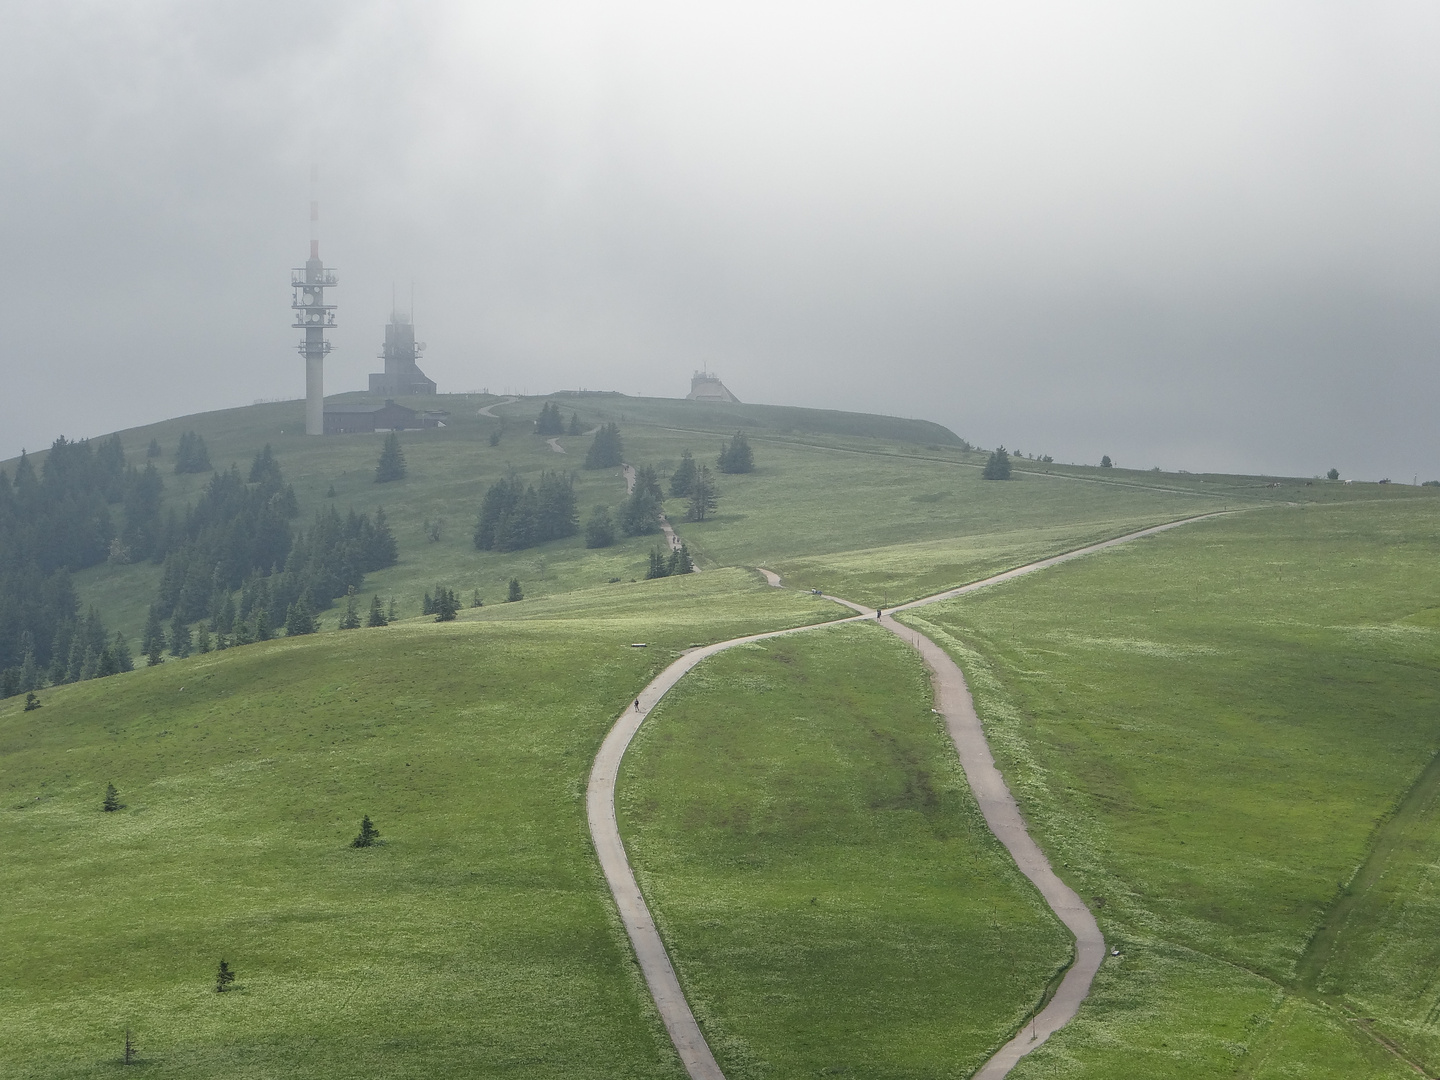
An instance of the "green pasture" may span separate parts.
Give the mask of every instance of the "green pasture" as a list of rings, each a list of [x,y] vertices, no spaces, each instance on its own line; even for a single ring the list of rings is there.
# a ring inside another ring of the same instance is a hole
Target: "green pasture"
[[[1072,941],[985,826],[931,698],[924,664],[902,642],[874,625],[854,624],[734,648],[696,667],[647,717],[623,764],[616,802],[627,849],[687,995],[727,1078],[840,1075],[862,1077],[964,1077],[1025,1022],[1052,978],[1071,960]]]
[[[575,411],[585,430],[612,419],[620,425],[629,462],[654,465],[666,480],[686,448],[711,466],[721,440],[743,428],[756,451],[755,473],[720,477],[720,512],[705,524],[683,524],[684,501],[670,499],[666,509],[702,567],[766,565],[802,588],[822,587],[866,602],[891,604],[1137,527],[1220,508],[1275,501],[1404,500],[1418,494],[1414,488],[1074,467],[1016,459],[1014,478],[1005,484],[980,479],[985,453],[961,451],[955,436],[927,421],[759,405],[727,406],[606,394],[560,394],[497,405],[495,419],[477,415],[494,397],[467,394],[402,400],[415,408],[448,410],[447,427],[402,434],[408,477],[385,485],[372,482],[383,435],[304,436],[300,402],[262,404],[175,419],[119,433],[128,458],[141,465],[150,439],[160,441],[166,505],[182,511],[197,499],[209,475],[173,475],[173,450],[182,432],[193,429],[205,438],[214,466],[246,468],[256,452],[268,442],[297,493],[303,527],[322,506],[370,512],[383,505],[399,543],[400,564],[367,577],[366,591],[395,599],[402,615],[419,615],[423,594],[439,582],[468,602],[477,591],[487,604],[503,597],[510,578],[519,578],[527,596],[553,595],[611,582],[642,578],[657,537],[623,539],[611,549],[588,551],[579,536],[512,553],[476,552],[471,539],[480,500],[489,486],[512,471],[533,480],[544,469],[574,471],[582,523],[596,505],[619,506],[626,494],[620,469],[584,471],[587,436],[559,436],[560,455],[532,430],[543,402],[557,400],[566,422]],[[75,575],[83,603],[98,606],[107,623],[137,639],[158,582],[158,567],[146,564],[97,566]],[[428,539],[426,522],[441,522],[439,541]],[[333,609],[320,620],[332,630],[339,618]]]
[[[903,617],[951,649],[971,682],[994,752],[1032,827],[1062,875],[1089,901],[1122,958],[1107,962],[1079,1019],[1016,1070],[1021,1077],[1402,1076],[1414,1073],[1380,1041],[1389,1040],[1434,1073],[1437,1066],[1437,941],[1435,782],[1414,787],[1440,751],[1440,505],[1418,500],[1276,508],[1200,523]]]
[[[756,575],[733,572],[631,585],[629,603],[610,592],[571,598],[545,620],[516,618],[532,601],[469,613],[460,623],[420,622],[262,643],[42,692],[43,708],[25,713],[19,698],[0,703],[0,942],[0,1073],[7,1077],[93,1077],[116,1071],[126,1027],[135,1030],[145,1077],[681,1076],[592,855],[582,793],[599,739],[638,689],[691,642],[835,617],[835,604],[763,586]],[[348,845],[365,813],[380,827],[384,846],[356,851]],[[239,974],[233,993],[214,993],[215,968],[223,957]],[[119,787],[124,810],[100,812],[106,782]]]

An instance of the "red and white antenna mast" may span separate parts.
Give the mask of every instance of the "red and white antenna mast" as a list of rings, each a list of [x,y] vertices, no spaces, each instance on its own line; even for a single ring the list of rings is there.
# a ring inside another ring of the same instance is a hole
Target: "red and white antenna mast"
[[[324,337],[326,329],[335,327],[334,305],[325,303],[324,288],[337,286],[338,280],[334,270],[324,267],[319,254],[318,164],[311,165],[310,237],[309,257],[304,267],[292,269],[293,308],[297,313],[295,327],[305,330],[305,340],[298,347],[306,362],[306,391],[305,430],[307,435],[323,435],[324,429],[323,360],[333,347]]]

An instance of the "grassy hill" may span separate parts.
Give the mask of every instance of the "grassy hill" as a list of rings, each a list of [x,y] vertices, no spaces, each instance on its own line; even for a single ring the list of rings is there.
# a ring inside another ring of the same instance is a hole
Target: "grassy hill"
[[[681,528],[700,565],[767,565],[800,585],[846,590],[857,599],[889,604],[969,579],[1029,556],[1069,548],[1127,529],[1223,506],[1301,498],[1307,501],[1354,498],[1356,487],[1322,482],[1154,473],[1017,462],[1014,480],[1002,485],[980,480],[985,454],[963,451],[958,437],[929,422],[763,406],[730,406],[607,395],[554,395],[567,421],[573,410],[586,428],[613,420],[620,425],[629,461],[654,465],[667,477],[688,447],[703,461],[713,456],[721,439],[743,427],[757,452],[755,473],[721,478],[719,514],[710,522]],[[448,410],[449,426],[402,436],[409,472],[403,481],[377,485],[372,479],[383,436],[361,434],[313,438],[302,435],[301,403],[271,403],[186,417],[119,432],[128,459],[140,463],[152,438],[161,444],[166,508],[193,505],[209,474],[173,475],[172,455],[181,433],[193,429],[206,440],[214,466],[246,465],[268,443],[299,498],[302,526],[324,505],[367,511],[383,504],[400,544],[400,564],[367,577],[366,589],[396,600],[403,615],[419,615],[423,594],[441,582],[467,599],[477,591],[488,602],[500,599],[511,576],[520,578],[529,596],[642,577],[654,538],[632,538],[600,552],[586,550],[579,536],[514,553],[477,552],[470,539],[486,488],[512,471],[530,480],[547,468],[575,471],[582,518],[597,504],[618,506],[626,490],[619,470],[583,470],[586,437],[560,437],[560,455],[532,430],[544,398],[523,399],[494,407],[494,419],[477,413],[500,399],[468,394],[404,400],[413,406]],[[96,604],[109,625],[137,638],[158,584],[159,567],[148,563],[96,566],[76,576],[83,602]],[[1414,489],[1364,484],[1368,497],[1405,498]],[[441,522],[439,541],[429,540],[425,523]],[[674,500],[667,509],[678,525],[684,506]]]
[[[300,403],[268,404],[189,417],[120,433],[132,461],[158,438],[170,505],[192,502],[206,479],[167,471],[179,434],[199,431],[220,468],[271,445],[307,519],[319,507],[387,508],[402,558],[365,584],[412,617],[386,629],[337,632],[263,643],[43,692],[40,711],[0,701],[0,940],[0,1073],[86,1077],[111,1070],[129,1025],[154,1076],[680,1076],[588,846],[582,795],[591,757],[615,715],[662,665],[688,645],[839,616],[811,587],[886,606],[1144,525],[1224,508],[1252,508],[913,616],[953,651],[971,679],[999,759],[1041,843],[1124,948],[1074,1025],[1021,1067],[1021,1076],[1414,1075],[1366,1027],[1434,1067],[1430,793],[1440,782],[1434,651],[1436,495],[1431,489],[1062,466],[1019,459],[1011,482],[983,481],[984,457],[935,424],[854,414],[562,393],[562,415],[620,424],[629,461],[669,473],[687,447],[704,461],[739,427],[755,447],[756,472],[723,478],[715,520],[680,527],[702,573],[643,582],[650,537],[590,552],[578,537],[515,553],[476,552],[469,536],[483,491],[500,476],[574,468],[583,511],[624,498],[620,470],[581,470],[587,437],[561,437],[562,456],[529,429],[543,401],[454,396],[406,402],[451,411],[447,428],[403,435],[408,478],[373,484],[381,436],[299,436]],[[621,825],[677,968],[728,1076],[963,1075],[1023,1019],[1069,954],[1063,934],[986,834],[933,717],[919,666],[890,636],[851,626],[723,655],[701,665],[643,727],[620,779]],[[156,585],[156,566],[102,565],[76,575],[79,593],[134,638]],[[435,583],[487,599],[450,625],[413,617]],[[381,827],[383,847],[348,848],[363,813]],[[220,957],[240,971],[237,994],[211,991]],[[121,813],[98,811],[106,782],[121,788]],[[780,571],[791,590],[765,588],[753,566]],[[513,575],[528,599],[496,604]]]

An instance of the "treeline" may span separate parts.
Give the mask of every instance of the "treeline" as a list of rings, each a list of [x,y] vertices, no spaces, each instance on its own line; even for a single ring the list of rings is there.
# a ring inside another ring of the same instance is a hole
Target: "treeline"
[[[159,494],[163,485],[152,464],[140,471],[127,464],[119,439],[70,441],[57,438],[38,473],[30,457],[23,453],[12,478],[0,470],[0,697],[23,693],[55,682],[67,682],[128,669],[131,654],[121,639],[111,638],[94,610],[83,616],[69,573],[115,557],[122,559],[126,543],[145,550],[164,543]]]
[[[547,471],[542,474],[538,485],[526,485],[517,475],[505,478],[493,484],[484,496],[473,536],[474,546],[480,550],[513,551],[573,535],[578,531],[578,515],[572,475]]]
[[[333,506],[317,512],[310,527],[293,533],[289,522],[299,514],[296,499],[268,445],[255,458],[246,481],[235,467],[213,476],[196,506],[186,513],[183,543],[166,558],[151,619],[172,619],[172,646],[178,627],[206,618],[211,632],[262,641],[282,621],[290,634],[312,632],[314,615],[336,599],[361,588],[365,574],[395,564],[399,550],[382,507],[373,517],[351,510],[343,518]],[[241,590],[238,608],[233,594]]]
[[[151,460],[141,470],[127,464],[118,436],[100,442],[56,440],[38,473],[28,455],[22,455],[13,479],[0,470],[0,697],[130,669],[134,659],[122,636],[110,636],[94,609],[82,617],[70,573],[107,560],[122,564],[147,558],[164,566],[141,649],[154,663],[167,645],[176,656],[270,637],[282,624],[292,634],[314,630],[314,613],[362,585],[364,574],[396,563],[399,552],[382,508],[374,515],[321,510],[307,530],[291,528],[299,506],[268,445],[257,454],[245,478],[236,467],[213,474],[193,508],[162,514],[164,484]],[[209,470],[208,452],[199,436],[187,431],[177,450],[176,472]],[[153,439],[146,457],[160,456]],[[204,620],[193,637],[189,625]]]

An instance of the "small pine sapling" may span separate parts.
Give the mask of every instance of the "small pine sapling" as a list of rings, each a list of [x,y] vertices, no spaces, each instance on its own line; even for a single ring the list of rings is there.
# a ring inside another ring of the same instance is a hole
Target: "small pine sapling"
[[[124,806],[120,802],[118,796],[118,791],[112,783],[107,783],[106,793],[102,805],[102,810],[106,812],[114,812],[119,810]]]
[[[378,829],[374,826],[367,814],[362,817],[361,828],[360,832],[350,845],[355,848],[363,848],[375,845],[380,834]]]
[[[235,980],[236,975],[234,971],[230,969],[226,961],[222,959],[219,964],[216,980],[216,984],[215,989],[217,993],[221,993],[226,992],[229,987]]]
[[[483,600],[477,588],[475,589],[472,596],[471,607],[474,608],[478,608],[483,606]]]

